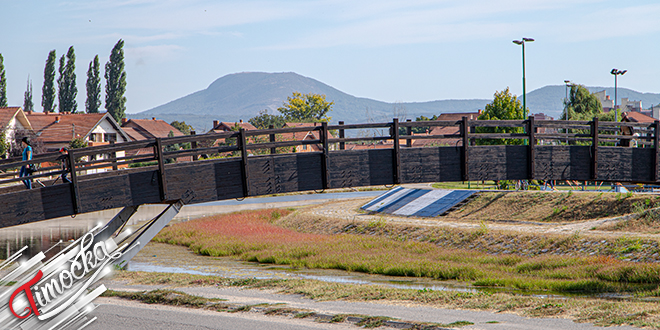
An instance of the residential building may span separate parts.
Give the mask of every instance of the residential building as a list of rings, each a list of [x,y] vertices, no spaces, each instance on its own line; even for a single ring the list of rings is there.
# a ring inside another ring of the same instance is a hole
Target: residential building
[[[56,151],[63,147],[68,147],[72,139],[81,138],[91,146],[105,145],[111,143],[118,143],[131,141],[130,137],[126,134],[115,120],[107,113],[94,113],[90,114],[82,113],[73,114],[65,113],[55,113],[27,112],[26,116],[38,138],[43,142],[46,151]]]
[[[46,113],[26,112],[26,116],[38,138],[43,144],[46,152],[55,152],[64,147],[69,147],[70,143],[73,139],[79,138],[86,142],[90,146],[106,145],[112,143],[119,143],[131,141],[130,137],[126,134],[109,113],[94,113],[90,114],[82,113],[73,114],[67,113]],[[125,151],[120,151],[112,154],[105,154],[93,155],[85,159],[89,161],[118,158],[125,157]],[[88,174],[104,172],[114,167],[110,166],[107,168],[101,168],[84,171]]]
[[[0,107],[0,133],[4,139],[5,142],[9,144],[10,150],[7,151],[10,152],[13,147],[14,143],[16,133],[22,131],[32,131],[32,127],[24,112],[21,107]],[[0,155],[0,158],[8,156],[6,154],[4,155]]]
[[[242,119],[238,122],[221,122],[214,119],[212,129],[208,133],[215,132],[213,133],[218,133],[232,131],[235,127],[242,128],[246,130],[256,130],[256,127],[249,123],[245,121],[244,123]]]
[[[454,138],[420,139],[412,140],[412,147],[437,146],[462,146],[462,139],[460,136],[460,126],[456,125],[452,126],[438,126],[432,127],[424,133],[417,133],[412,135],[424,136],[425,135],[455,135],[458,137]],[[460,121],[463,117],[467,117],[470,120],[476,120],[481,114],[483,110],[478,110],[477,112],[455,113],[444,113],[439,115],[437,121]]]
[[[184,134],[177,129],[166,122],[155,118],[150,119],[128,119],[124,118],[122,121],[122,128],[131,139],[133,141],[138,141],[159,138],[165,138],[169,136],[170,132],[172,132],[173,136],[184,136]]]
[[[320,130],[311,130],[304,132],[298,132],[279,134],[275,137],[277,141],[293,141],[316,140],[321,140],[321,134]],[[322,151],[322,146],[319,144],[311,144],[307,145],[301,145],[295,146],[295,152],[309,152]],[[314,127],[321,126],[321,123],[285,123],[284,127],[308,127],[312,128]],[[336,137],[331,133],[333,132],[328,132],[329,138],[330,140]],[[328,146],[330,150],[335,150],[336,146],[333,144]]]
[[[635,111],[622,112],[622,122],[643,123],[653,123],[656,119],[639,112]],[[639,133],[634,133],[634,131],[639,129],[642,127],[621,127],[622,135],[628,135],[639,136]],[[636,138],[632,140],[622,140],[621,143],[622,146],[629,146],[636,147],[639,143]],[[653,135],[650,132],[649,135]]]

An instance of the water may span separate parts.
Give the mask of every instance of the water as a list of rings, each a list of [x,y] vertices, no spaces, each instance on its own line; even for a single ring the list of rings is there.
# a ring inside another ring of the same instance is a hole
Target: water
[[[336,283],[381,285],[396,288],[423,290],[432,290],[474,292],[478,290],[460,282],[450,281],[443,281],[421,278],[396,277],[361,273],[330,269],[295,269],[287,266],[244,262],[225,257],[211,257],[197,255],[185,247],[159,243],[151,242],[131,260],[128,266],[128,270],[135,271],[183,273],[201,275],[211,275],[229,278],[284,279],[310,279]]]

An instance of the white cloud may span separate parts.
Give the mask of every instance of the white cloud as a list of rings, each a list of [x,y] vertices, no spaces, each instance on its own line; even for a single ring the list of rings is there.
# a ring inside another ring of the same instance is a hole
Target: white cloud
[[[125,47],[126,58],[131,60],[136,65],[146,65],[155,62],[168,62],[177,59],[186,48],[176,45],[156,45],[154,46]]]

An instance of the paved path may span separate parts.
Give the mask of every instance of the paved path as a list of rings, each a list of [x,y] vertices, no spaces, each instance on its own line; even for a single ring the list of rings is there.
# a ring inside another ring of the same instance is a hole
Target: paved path
[[[547,318],[525,318],[513,314],[478,311],[443,309],[411,304],[351,302],[341,301],[316,301],[297,295],[278,294],[265,290],[218,287],[189,287],[177,288],[149,285],[128,285],[115,281],[104,281],[109,289],[124,291],[138,291],[168,288],[201,297],[226,299],[228,303],[249,305],[264,304],[282,304],[278,306],[308,310],[323,314],[359,314],[373,316],[388,316],[402,321],[429,322],[446,324],[458,321],[469,321],[475,324],[461,328],[467,330],[485,329],[484,330],[516,329],[525,330],[579,330],[606,329],[589,324],[573,322],[565,319]],[[105,329],[99,326],[114,324],[116,328],[157,329],[185,329],[193,324],[201,329],[207,328],[216,329],[244,329],[237,326],[257,326],[250,329],[264,329],[266,323],[271,330],[275,330],[284,324],[290,325],[286,329],[354,329],[358,327],[346,323],[335,324],[330,328],[325,324],[320,324],[310,319],[303,320],[280,316],[265,316],[258,312],[225,313],[195,310],[166,306],[146,305],[114,298],[103,298],[94,302],[102,305],[95,312],[101,321],[95,329]],[[607,329],[630,330],[637,328],[625,326],[626,327],[610,327]],[[200,315],[193,321],[189,320],[190,315]],[[154,325],[148,325],[153,319]]]

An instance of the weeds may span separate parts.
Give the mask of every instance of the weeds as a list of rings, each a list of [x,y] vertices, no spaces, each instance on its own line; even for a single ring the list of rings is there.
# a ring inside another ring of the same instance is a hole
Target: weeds
[[[593,292],[639,290],[627,284],[660,282],[660,268],[656,265],[593,257],[540,256],[530,257],[509,254],[491,255],[472,249],[451,248],[426,242],[391,239],[374,235],[327,235],[303,233],[272,225],[273,209],[222,215],[180,223],[166,228],[156,237],[156,241],[188,246],[198,254],[213,256],[229,256],[242,260],[257,262],[288,265],[299,268],[339,269],[349,271],[397,276],[424,277],[443,280],[455,280],[471,282],[474,286],[506,287],[524,290],[544,290],[562,292]],[[611,248],[618,253],[628,253],[642,249],[641,240],[621,238]],[[550,244],[565,248],[578,245],[581,233],[577,231],[567,238],[529,243],[541,246]],[[385,223],[378,220],[371,227],[375,230],[389,231]],[[457,240],[474,241],[474,235],[457,233]],[[440,237],[454,234],[448,231],[436,235]],[[482,236],[491,235],[483,232]]]

